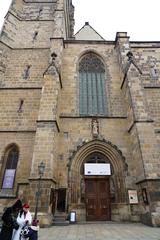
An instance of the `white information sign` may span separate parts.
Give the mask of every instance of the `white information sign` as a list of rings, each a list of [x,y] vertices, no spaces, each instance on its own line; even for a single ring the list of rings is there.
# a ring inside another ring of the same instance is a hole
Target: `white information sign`
[[[91,175],[111,175],[111,168],[109,163],[101,163],[103,164],[99,163],[85,163],[84,165],[84,169],[85,175],[88,175],[86,176]]]
[[[137,190],[128,190],[129,199],[129,203],[132,204],[138,204],[138,201]]]
[[[15,169],[6,169],[5,172],[3,182],[2,188],[5,189],[12,189],[13,187],[14,180],[15,174]]]
[[[71,211],[70,214],[70,223],[75,223],[76,221],[76,212],[75,211]]]

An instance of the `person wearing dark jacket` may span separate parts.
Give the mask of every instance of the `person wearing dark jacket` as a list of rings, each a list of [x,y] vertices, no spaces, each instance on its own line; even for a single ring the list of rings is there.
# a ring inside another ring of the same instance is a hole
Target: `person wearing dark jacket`
[[[23,236],[24,238],[28,238],[28,240],[38,240],[38,236],[39,226],[38,227],[39,221],[35,219],[32,221],[32,225],[28,228],[27,234],[26,232]]]
[[[2,219],[3,222],[1,231],[0,236],[0,240],[10,240],[12,239],[12,235],[13,229],[18,229],[19,226],[18,225],[16,221],[17,216],[18,212],[22,209],[22,204],[21,200],[18,199],[14,204],[13,206],[7,208],[3,214]]]

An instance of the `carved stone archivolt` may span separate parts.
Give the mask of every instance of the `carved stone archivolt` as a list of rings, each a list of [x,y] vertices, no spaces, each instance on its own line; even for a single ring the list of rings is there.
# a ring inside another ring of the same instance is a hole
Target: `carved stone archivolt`
[[[100,141],[96,139],[90,142],[86,143],[77,150],[74,154],[73,158],[69,159],[71,160],[68,167],[69,171],[69,179],[70,191],[71,191],[70,195],[71,197],[69,201],[71,203],[78,204],[84,196],[81,196],[82,192],[82,174],[82,166],[86,160],[90,155],[93,155],[98,153],[104,156],[105,159],[108,159],[113,169],[111,178],[112,195],[116,202],[123,203],[126,201],[125,180],[125,172],[127,171],[125,159],[122,154],[122,153],[116,146],[109,142]]]

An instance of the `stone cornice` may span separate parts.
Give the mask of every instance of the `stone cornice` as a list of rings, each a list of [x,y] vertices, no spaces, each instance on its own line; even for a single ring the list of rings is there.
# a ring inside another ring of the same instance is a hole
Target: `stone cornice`
[[[37,48],[39,47],[33,48],[34,47],[24,48],[14,48],[8,45],[4,42],[1,40],[0,39],[0,43],[4,44],[5,46],[12,50],[19,50],[17,51],[22,50],[33,50],[31,51],[36,50],[50,50],[50,47],[43,48],[41,47]]]
[[[43,88],[41,87],[11,87],[13,88],[9,87],[4,87],[6,88],[0,88],[0,91],[5,90],[40,90]]]
[[[155,88],[159,89],[160,88],[160,84],[158,85],[154,84],[156,85],[145,85],[144,88],[147,89]]]
[[[44,1],[39,1],[37,2],[37,1],[23,0],[23,2],[27,4],[29,3],[38,3],[36,4],[46,3],[44,4],[48,3],[46,4],[51,3],[52,4],[53,3],[57,3],[57,0],[47,1],[48,2]]]
[[[57,122],[57,120],[37,120],[36,122],[38,123],[36,124],[41,123],[45,123],[43,124],[52,123],[50,124],[54,123],[55,123],[55,124],[57,128],[58,132],[60,132],[60,130],[59,126]]]
[[[54,22],[54,19],[50,20],[52,19],[26,19],[20,18],[20,17],[16,15],[12,12],[9,10],[7,14],[10,14],[16,18],[17,20],[27,22],[34,22],[34,21],[38,22],[36,21],[41,22],[48,22],[46,21],[50,22]]]
[[[44,175],[44,177],[40,179],[39,177],[31,177],[30,176],[29,181],[37,181],[41,180],[41,182],[44,181],[50,181],[56,183],[56,179],[54,178],[46,178]]]
[[[136,184],[145,183],[143,182],[151,181],[149,182],[154,181],[160,181],[160,178],[144,178],[144,179],[137,181]]]
[[[96,116],[98,115],[94,116],[83,116],[77,115],[79,116],[74,115],[74,116],[67,114],[69,115],[61,115],[58,117],[63,118],[73,118],[73,119],[77,118],[81,119],[82,118],[88,118],[89,119],[96,118],[111,119],[127,119],[127,116]]]
[[[151,119],[152,120],[139,120],[133,121],[133,122],[128,130],[128,133],[131,132],[131,131],[135,124],[140,123],[151,123],[155,121]]]
[[[36,130],[0,130],[0,133],[36,133]]]
[[[12,47],[11,47],[5,43],[1,40],[0,39],[0,43],[1,43],[10,49],[12,49]]]
[[[103,40],[105,41],[101,40],[64,40],[65,45],[66,44],[70,43],[71,44],[102,44],[115,45],[115,41],[109,41]]]

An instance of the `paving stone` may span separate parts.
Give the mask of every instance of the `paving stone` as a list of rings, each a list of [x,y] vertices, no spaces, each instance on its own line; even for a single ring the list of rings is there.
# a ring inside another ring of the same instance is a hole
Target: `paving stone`
[[[39,236],[39,240],[72,240],[105,240],[160,240],[160,228],[154,228],[140,224],[119,224],[115,223],[115,224],[80,224],[65,226],[55,226],[50,228],[46,228],[40,229]]]

